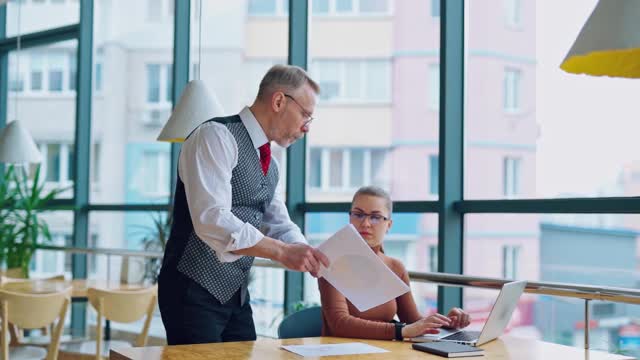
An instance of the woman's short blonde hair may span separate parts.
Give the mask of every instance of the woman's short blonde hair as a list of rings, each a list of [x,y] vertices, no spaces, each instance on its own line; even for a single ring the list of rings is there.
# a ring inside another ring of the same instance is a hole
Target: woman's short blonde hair
[[[381,188],[376,186],[366,186],[359,188],[356,192],[353,197],[352,202],[353,203],[357,197],[363,195],[368,196],[372,196],[381,198],[385,200],[385,204],[389,212],[389,216],[391,215],[393,208],[393,203],[390,196],[388,192]]]

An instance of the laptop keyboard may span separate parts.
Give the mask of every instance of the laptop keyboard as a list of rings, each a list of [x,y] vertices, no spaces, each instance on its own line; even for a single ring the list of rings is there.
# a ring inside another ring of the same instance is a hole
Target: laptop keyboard
[[[481,332],[477,331],[461,331],[459,332],[458,332],[442,338],[443,340],[462,341],[474,341],[478,339]]]

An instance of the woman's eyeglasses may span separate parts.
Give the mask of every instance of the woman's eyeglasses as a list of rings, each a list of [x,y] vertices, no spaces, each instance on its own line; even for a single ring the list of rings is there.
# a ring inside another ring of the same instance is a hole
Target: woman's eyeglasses
[[[368,217],[370,222],[372,225],[376,225],[384,221],[386,221],[390,219],[380,214],[369,214],[361,212],[351,211],[349,213],[351,219],[358,222],[362,222]]]

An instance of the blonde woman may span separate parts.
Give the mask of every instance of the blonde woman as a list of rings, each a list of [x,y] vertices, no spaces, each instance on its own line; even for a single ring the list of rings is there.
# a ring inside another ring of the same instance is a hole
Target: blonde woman
[[[460,308],[452,308],[446,316],[438,313],[425,317],[419,313],[411,291],[386,303],[363,312],[358,311],[345,297],[323,278],[318,280],[322,304],[323,336],[332,336],[386,340],[410,338],[428,334],[438,333],[440,327],[455,328],[465,327],[470,323],[469,315]],[[400,261],[386,255],[383,250],[384,238],[393,224],[391,217],[392,209],[392,202],[388,193],[381,188],[370,186],[358,189],[353,198],[350,213],[350,222],[380,259],[409,286],[408,272]],[[396,314],[400,322],[393,321]]]

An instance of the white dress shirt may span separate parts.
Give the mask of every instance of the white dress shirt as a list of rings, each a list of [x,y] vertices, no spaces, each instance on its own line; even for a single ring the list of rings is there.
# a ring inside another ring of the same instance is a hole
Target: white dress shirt
[[[225,125],[212,121],[198,127],[183,144],[179,159],[178,169],[180,178],[184,184],[186,197],[195,233],[214,250],[221,262],[230,262],[239,259],[242,255],[233,254],[232,251],[248,248],[257,244],[265,235],[289,243],[307,243],[298,226],[291,221],[285,205],[277,191],[263,216],[263,226],[260,230],[236,217],[231,211],[232,203],[232,190],[231,183],[232,171],[238,163],[238,147],[234,137]],[[238,114],[247,130],[257,152],[259,147],[269,141],[262,128],[247,106]],[[278,166],[277,161],[273,165]]]

